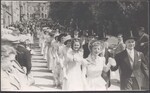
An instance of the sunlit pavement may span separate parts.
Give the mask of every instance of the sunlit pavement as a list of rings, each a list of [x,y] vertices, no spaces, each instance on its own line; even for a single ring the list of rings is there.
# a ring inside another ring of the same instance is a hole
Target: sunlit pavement
[[[45,59],[43,59],[43,56],[40,52],[40,47],[38,47],[38,43],[37,43],[38,41],[36,40],[34,45],[34,49],[32,50],[34,50],[34,54],[32,56],[32,69],[31,71],[33,76],[35,80],[35,86],[39,87],[40,88],[42,89],[40,90],[48,90],[52,91],[61,90],[59,89],[54,88],[52,73],[49,71],[46,65],[47,63]]]

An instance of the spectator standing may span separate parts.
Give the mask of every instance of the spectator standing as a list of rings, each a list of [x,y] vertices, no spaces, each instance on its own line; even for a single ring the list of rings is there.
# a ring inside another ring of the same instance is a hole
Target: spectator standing
[[[145,58],[142,52],[139,52],[134,49],[135,47],[135,39],[136,39],[133,35],[131,30],[129,36],[130,37],[125,38],[126,49],[123,51],[117,54],[116,53],[115,59],[117,64],[115,65],[117,66],[112,67],[111,71],[112,69],[113,71],[118,69],[119,66],[120,69],[120,89],[123,90],[142,90],[143,79],[144,77],[148,79],[149,77],[149,71],[147,67]]]

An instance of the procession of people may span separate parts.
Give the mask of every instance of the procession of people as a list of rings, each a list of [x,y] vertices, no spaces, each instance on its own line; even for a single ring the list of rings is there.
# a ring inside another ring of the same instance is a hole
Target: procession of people
[[[48,70],[53,74],[53,82],[56,88],[60,87],[63,90],[68,91],[66,90],[73,91],[104,91],[108,90],[111,85],[111,72],[118,70],[119,72],[119,76],[120,90],[148,90],[149,86],[148,86],[149,74],[148,48],[148,35],[144,33],[144,26],[137,29],[139,33],[140,37],[138,40],[134,36],[132,31],[128,31],[130,32],[128,36],[124,38],[123,34],[119,33],[117,37],[118,39],[118,44],[112,48],[110,48],[110,44],[107,41],[108,39],[105,32],[103,32],[103,35],[99,36],[95,34],[89,34],[87,33],[79,35],[78,30],[72,31],[65,31],[59,28],[45,27],[35,29],[31,28],[27,25],[23,28],[25,29],[20,29],[14,26],[6,28],[2,28],[1,31],[2,32],[1,39],[1,90],[7,91],[12,90],[30,90],[31,88],[35,89],[40,90],[40,88],[34,86],[35,81],[31,71],[32,63],[31,59],[34,52],[34,38],[39,39],[39,45],[41,53],[46,61]]]

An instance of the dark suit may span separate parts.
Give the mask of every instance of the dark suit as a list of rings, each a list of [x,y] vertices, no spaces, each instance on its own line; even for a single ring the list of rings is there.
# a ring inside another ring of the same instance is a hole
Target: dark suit
[[[148,49],[148,44],[149,38],[148,34],[145,34],[145,33],[137,40],[135,49],[143,53],[145,54],[143,55],[147,55]],[[144,45],[142,46],[139,44],[144,43]]]
[[[88,47],[88,43],[87,43],[83,45],[83,51],[84,49],[83,54],[83,58],[87,58],[90,53],[90,51]]]
[[[117,54],[116,54],[115,58],[117,65],[110,70],[113,70],[114,71],[118,69],[119,66],[120,68],[120,72],[121,70],[120,77],[120,86],[121,90],[134,90],[133,86],[132,88],[131,82],[134,82],[131,79],[131,75],[134,75],[134,77],[137,83],[136,86],[138,86],[138,90],[141,90],[144,76],[148,79],[149,77],[148,73],[149,73],[146,63],[145,57],[144,57],[143,53],[139,52],[135,50],[134,51],[134,60],[133,67],[132,69],[131,65],[128,53],[127,54],[127,50],[125,50],[121,52]]]
[[[25,66],[27,69],[27,74],[29,74],[30,73],[32,64],[31,63],[31,56],[30,51],[29,51],[24,47],[19,45],[17,48],[18,53],[17,54],[16,59],[19,63],[21,66]]]
[[[110,79],[110,69],[107,73],[103,72],[102,76],[105,80],[107,83],[107,84],[109,88],[111,84]],[[105,48],[105,51],[104,56],[106,60],[106,63],[105,64],[109,63],[108,62],[109,57],[112,57],[111,53],[109,52],[107,48]],[[101,56],[101,55],[100,54],[100,56]]]

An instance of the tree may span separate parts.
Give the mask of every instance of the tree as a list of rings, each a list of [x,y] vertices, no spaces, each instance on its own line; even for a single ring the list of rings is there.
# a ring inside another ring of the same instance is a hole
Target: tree
[[[49,14],[49,18],[50,17],[55,21],[66,27],[72,27],[74,31],[75,29],[88,30],[90,34],[93,31],[98,34],[102,34],[102,32],[106,32],[107,34],[116,35],[119,33],[127,34],[126,33],[127,31],[134,30],[136,34],[136,27],[140,26],[144,26],[147,30],[148,18],[148,2],[145,0],[133,0],[129,1],[121,0],[115,0],[111,1],[103,0],[98,0],[100,1],[92,2],[87,2],[83,1],[77,2],[51,2]]]

